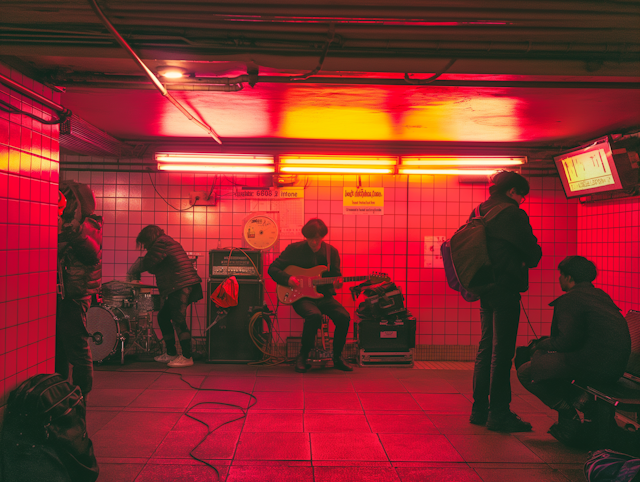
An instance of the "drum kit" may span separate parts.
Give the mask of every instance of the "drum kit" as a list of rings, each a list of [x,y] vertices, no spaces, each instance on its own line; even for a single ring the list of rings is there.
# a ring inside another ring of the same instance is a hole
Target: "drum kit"
[[[134,350],[139,349],[148,354],[160,350],[160,343],[153,327],[153,312],[161,309],[161,300],[160,295],[150,293],[155,286],[133,281],[120,281],[114,280],[103,284],[101,302],[96,305],[90,307],[87,313],[87,330],[90,334],[89,343],[93,361],[100,363],[119,352],[121,364],[124,364],[124,355]]]

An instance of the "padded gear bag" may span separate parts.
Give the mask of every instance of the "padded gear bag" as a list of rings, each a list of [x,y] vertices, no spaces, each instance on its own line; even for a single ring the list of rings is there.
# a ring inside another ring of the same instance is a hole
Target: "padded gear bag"
[[[469,221],[460,227],[451,238],[445,241],[441,246],[441,250],[447,282],[452,289],[459,291],[465,300],[471,302],[476,301],[480,298],[480,294],[486,290],[490,285],[486,285],[484,280],[481,284],[475,276],[483,269],[491,266],[486,243],[486,225],[511,204],[504,203],[496,206],[483,216],[480,215],[480,206],[476,207],[473,215]]]
[[[99,471],[92,444],[86,432],[86,410],[83,396],[79,388],[74,386],[57,374],[44,374],[34,376],[24,382],[12,392],[9,397],[2,437],[3,480],[20,481],[55,481],[94,482],[98,477]]]
[[[584,466],[584,471],[586,479],[590,482],[628,482],[640,480],[640,459],[635,457],[608,449],[595,451]]]

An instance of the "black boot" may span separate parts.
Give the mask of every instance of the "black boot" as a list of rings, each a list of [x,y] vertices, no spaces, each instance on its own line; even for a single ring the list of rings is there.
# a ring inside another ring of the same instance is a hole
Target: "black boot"
[[[339,357],[334,357],[333,360],[333,366],[334,368],[342,371],[349,372],[353,371],[352,367],[345,363],[341,356]]]
[[[305,372],[311,367],[308,363],[307,365],[308,354],[304,354],[300,353],[296,360],[295,367],[295,371],[300,373],[304,373]]]
[[[569,411],[560,411],[559,413],[558,422],[551,426],[548,432],[550,434],[559,441],[567,446],[581,448],[585,442],[582,423],[577,413]]]
[[[496,414],[496,413],[490,411],[488,416],[487,425],[488,430],[507,433],[522,432],[528,432],[532,430],[531,424],[522,420],[514,413],[510,411]]]

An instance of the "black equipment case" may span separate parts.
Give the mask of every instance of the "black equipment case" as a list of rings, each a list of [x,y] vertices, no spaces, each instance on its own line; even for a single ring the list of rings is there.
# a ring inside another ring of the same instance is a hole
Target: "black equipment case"
[[[360,348],[368,352],[397,352],[408,351],[415,346],[416,320],[404,306],[404,298],[401,292],[393,282],[385,282],[376,285],[366,286],[356,289],[354,293],[362,292],[366,298],[359,306],[356,312],[360,320],[359,327],[359,342]]]

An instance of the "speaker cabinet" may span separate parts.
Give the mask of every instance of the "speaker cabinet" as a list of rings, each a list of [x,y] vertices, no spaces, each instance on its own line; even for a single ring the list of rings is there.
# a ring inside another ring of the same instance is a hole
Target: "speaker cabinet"
[[[253,342],[249,333],[249,323],[255,308],[263,307],[263,284],[258,280],[238,279],[239,289],[237,306],[229,308],[226,316],[207,331],[208,361],[216,363],[231,363],[256,361],[263,355]],[[211,300],[211,295],[223,280],[209,280],[208,284],[207,313],[208,326],[214,321],[217,315],[217,307]],[[254,335],[262,334],[262,320],[254,324]]]

